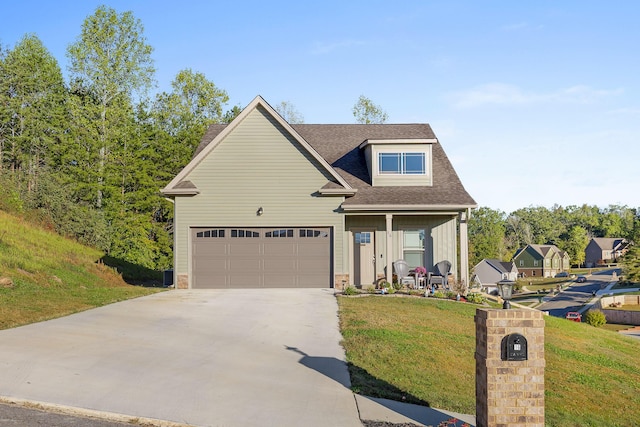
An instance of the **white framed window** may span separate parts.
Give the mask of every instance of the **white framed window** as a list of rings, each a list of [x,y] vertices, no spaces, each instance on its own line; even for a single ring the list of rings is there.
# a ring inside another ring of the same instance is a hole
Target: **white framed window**
[[[379,174],[410,175],[426,175],[426,169],[425,152],[382,152],[378,154],[378,164]]]
[[[420,266],[424,266],[425,252],[425,229],[418,229],[416,230],[403,230],[403,258],[407,263],[411,269]]]

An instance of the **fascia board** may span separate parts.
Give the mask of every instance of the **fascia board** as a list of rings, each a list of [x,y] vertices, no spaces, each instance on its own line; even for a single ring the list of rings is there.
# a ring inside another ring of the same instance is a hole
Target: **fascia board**
[[[451,211],[457,213],[466,209],[476,207],[476,205],[375,205],[351,205],[343,206],[342,208],[345,212],[350,211],[428,211],[438,211],[439,213],[442,211]]]
[[[192,196],[200,194],[200,191],[197,189],[167,189],[165,186],[165,189],[162,189],[161,192],[163,195],[170,196]]]
[[[357,189],[321,189],[317,191],[323,195],[337,195],[352,196],[356,194],[357,193]]]
[[[408,138],[406,139],[400,138],[396,139],[367,139],[359,145],[360,150],[368,145],[386,144],[389,145],[397,145],[420,144],[433,144],[439,141],[435,138]]]

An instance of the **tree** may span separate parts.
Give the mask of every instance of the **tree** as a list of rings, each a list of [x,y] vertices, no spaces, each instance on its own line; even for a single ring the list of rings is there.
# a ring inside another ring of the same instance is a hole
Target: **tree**
[[[369,99],[363,95],[361,95],[352,110],[352,111],[357,123],[364,124],[380,124],[385,123],[388,119],[387,113]]]
[[[171,84],[173,90],[169,93],[164,92],[158,95],[154,104],[152,115],[155,125],[168,136],[170,143],[156,147],[164,153],[169,175],[174,175],[188,163],[210,123],[223,123],[222,109],[229,99],[226,91],[220,89],[211,81],[206,79],[205,75],[186,69],[179,72]]]
[[[626,281],[633,282],[637,283],[640,282],[640,245],[635,244],[630,247],[628,251],[624,256],[622,261],[623,267],[623,274]]]
[[[83,24],[81,33],[77,41],[69,46],[67,54],[70,61],[69,72],[76,86],[87,92],[98,107],[98,117],[89,117],[89,123],[95,127],[99,144],[98,152],[96,194],[96,205],[102,208],[106,166],[110,157],[112,148],[120,134],[120,129],[126,126],[126,121],[120,113],[123,105],[131,104],[132,96],[143,94],[152,85],[154,69],[151,57],[152,47],[146,43],[141,22],[135,18],[131,12],[118,13],[107,6],[99,6],[94,14],[86,18]]]
[[[287,101],[282,101],[274,107],[277,112],[290,124],[300,124],[304,123],[304,118],[300,112],[296,109],[294,105]]]
[[[469,256],[470,267],[473,267],[483,259],[498,259],[502,260],[507,257],[504,238],[505,236],[505,214],[500,211],[491,209],[487,207],[481,207],[472,211],[468,223],[469,245],[470,258]]]
[[[65,131],[68,125],[65,121],[65,101],[66,91],[61,71],[57,62],[35,35],[25,35],[13,49],[9,51],[0,63],[0,170],[6,164],[12,172],[21,171],[27,178],[27,191],[34,190],[38,184],[38,178],[42,170],[50,166],[52,154],[56,152],[61,139],[65,137]]]
[[[559,242],[559,248],[567,252],[570,258],[572,263],[579,266],[583,264],[585,260],[585,250],[589,242],[588,232],[582,226],[574,225],[569,231],[566,240]]]
[[[235,105],[237,106],[234,106],[230,109],[226,111],[221,120],[222,123],[229,123],[233,121],[242,111],[242,109],[239,105]]]

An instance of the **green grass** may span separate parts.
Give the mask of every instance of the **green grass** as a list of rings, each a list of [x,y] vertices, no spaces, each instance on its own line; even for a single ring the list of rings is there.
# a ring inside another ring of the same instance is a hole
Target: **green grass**
[[[128,285],[114,269],[106,266],[98,261],[104,256],[102,252],[82,245],[69,239],[63,238],[52,232],[33,225],[24,220],[0,211],[0,284],[0,329],[4,329],[58,317],[130,298],[150,294],[159,290]]]
[[[338,297],[341,327],[354,390],[362,394],[412,402],[463,413],[475,414],[475,332],[474,317],[477,306],[449,301],[438,301],[422,298],[394,298],[378,297],[358,298]],[[552,317],[545,317],[546,395],[546,425],[551,426],[634,426],[640,418],[640,394],[637,387],[640,382],[640,367],[637,362],[637,356],[640,352],[640,342],[611,331]]]

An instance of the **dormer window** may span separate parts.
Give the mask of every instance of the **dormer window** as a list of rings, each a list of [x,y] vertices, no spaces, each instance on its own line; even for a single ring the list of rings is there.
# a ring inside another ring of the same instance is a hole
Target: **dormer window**
[[[378,153],[379,159],[378,157],[379,174],[410,175],[423,175],[426,173],[425,152],[402,152],[392,153]]]
[[[437,143],[437,139],[392,139],[378,140],[368,139],[358,147],[364,151],[372,186],[433,186],[433,169],[432,146]]]

